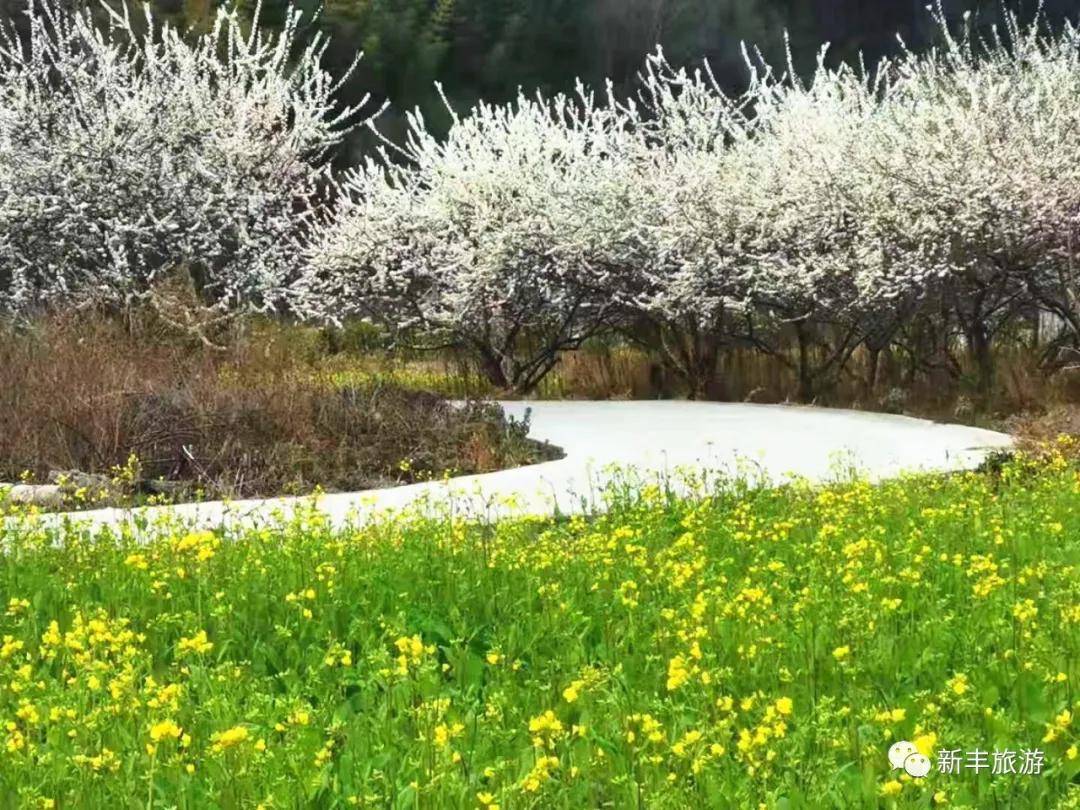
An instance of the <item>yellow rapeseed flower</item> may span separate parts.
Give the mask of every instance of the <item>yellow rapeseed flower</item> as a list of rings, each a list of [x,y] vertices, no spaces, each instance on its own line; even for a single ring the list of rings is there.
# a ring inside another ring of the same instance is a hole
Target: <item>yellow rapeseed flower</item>
[[[440,724],[435,727],[433,735],[433,741],[436,747],[441,749],[449,745],[453,739],[463,733],[465,728],[463,724],[459,723],[454,723],[450,725],[444,724]]]
[[[883,785],[880,790],[881,795],[887,797],[894,797],[900,794],[903,788],[902,783],[896,780],[890,780]]]
[[[931,732],[923,734],[916,735],[912,742],[921,754],[928,757],[932,757],[934,753],[937,741],[937,737],[936,733]]]
[[[248,739],[249,732],[246,726],[238,725],[224,731],[215,733],[211,736],[212,750],[218,752],[236,746]]]
[[[178,653],[183,654],[189,652],[200,654],[207,653],[213,649],[213,643],[209,642],[207,634],[205,630],[201,630],[191,637],[182,637],[178,644]]]
[[[581,680],[575,680],[563,690],[562,695],[564,699],[567,703],[572,703],[576,701],[580,695],[580,690],[585,686],[585,681]]]
[[[668,691],[675,691],[688,682],[690,678],[690,672],[686,665],[686,662],[683,656],[675,656],[669,661],[667,680],[666,684]]]
[[[964,695],[970,688],[969,682],[965,674],[957,674],[947,682],[947,686],[952,692],[958,696]]]
[[[165,740],[175,740],[180,738],[182,730],[176,723],[169,719],[154,724],[150,728],[149,734],[151,738],[155,743]]]
[[[875,716],[875,720],[880,723],[889,724],[902,722],[906,717],[906,710],[902,708],[897,708],[890,710],[887,709],[877,713]]]

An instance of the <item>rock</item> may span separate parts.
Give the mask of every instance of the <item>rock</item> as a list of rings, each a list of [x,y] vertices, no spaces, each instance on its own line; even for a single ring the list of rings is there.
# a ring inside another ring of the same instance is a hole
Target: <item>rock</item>
[[[128,487],[119,485],[106,475],[86,473],[76,470],[61,470],[49,472],[49,481],[62,487],[64,491],[70,493],[80,489],[85,489],[92,493],[98,493],[110,497],[123,497]],[[130,487],[138,492],[171,496],[180,494],[189,486],[189,482],[175,481],[162,478],[140,479],[130,483]]]
[[[181,493],[189,486],[186,482],[163,479],[145,479],[140,482],[140,488],[145,491],[155,494],[168,495],[176,495]]]
[[[55,484],[43,485],[18,484],[11,487],[7,494],[7,500],[14,504],[31,505],[47,508],[60,508],[64,506],[65,497],[61,487]]]
[[[97,490],[108,490],[111,486],[111,481],[108,476],[86,473],[76,470],[67,470],[63,471],[51,471],[48,477],[49,483],[60,485],[72,490],[82,488]]]

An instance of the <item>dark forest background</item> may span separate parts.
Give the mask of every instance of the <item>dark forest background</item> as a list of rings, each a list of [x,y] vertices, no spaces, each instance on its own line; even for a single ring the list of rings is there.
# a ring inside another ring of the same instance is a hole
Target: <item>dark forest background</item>
[[[595,87],[610,77],[619,92],[629,93],[646,54],[660,43],[672,64],[694,64],[707,57],[719,81],[732,92],[745,86],[746,71],[741,54],[741,42],[757,45],[776,66],[784,64],[784,33],[788,32],[794,64],[803,75],[812,72],[821,44],[830,42],[829,61],[853,60],[862,52],[869,63],[898,50],[897,35],[914,48],[927,47],[939,33],[924,0],[295,0],[305,14],[307,33],[322,30],[332,38],[325,64],[334,73],[342,72],[360,49],[366,56],[343,93],[349,102],[371,92],[374,102],[390,101],[393,107],[378,123],[391,138],[401,134],[403,112],[418,106],[436,128],[449,122],[433,85],[440,81],[456,110],[465,111],[479,98],[497,102],[510,100],[519,89],[549,93],[572,90],[576,76]],[[944,0],[945,15],[958,26],[965,10],[972,11],[974,23],[985,28],[999,22],[1006,9],[1029,21],[1040,6],[1036,0]],[[216,7],[215,0],[152,0],[158,16],[195,31],[207,25]],[[1049,26],[1080,16],[1080,0],[1042,0],[1042,11]],[[288,0],[263,0],[263,24],[280,25]],[[25,5],[25,0],[0,0],[0,14],[11,15]],[[253,14],[256,0],[239,0],[245,14]],[[349,151],[361,145],[354,137]]]

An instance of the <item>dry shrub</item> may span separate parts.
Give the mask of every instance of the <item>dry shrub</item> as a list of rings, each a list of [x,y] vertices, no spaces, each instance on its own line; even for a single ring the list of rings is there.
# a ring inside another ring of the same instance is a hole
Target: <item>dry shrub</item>
[[[310,330],[248,325],[245,336],[233,338],[226,351],[164,333],[152,318],[138,325],[90,315],[45,319],[20,332],[6,331],[0,338],[0,481],[14,479],[27,469],[40,481],[55,469],[107,474],[137,455],[143,478],[182,482],[211,496],[247,497],[309,491],[317,485],[329,491],[361,489],[440,476],[446,472],[475,473],[550,458],[553,452],[526,439],[524,426],[507,422],[498,408],[474,401],[457,406],[436,395],[383,381],[336,384],[318,368],[317,335]]]
[[[1048,458],[1051,454],[1059,453],[1074,458],[1080,458],[1080,406],[1069,404],[1053,406],[1044,412],[1019,414],[1008,419],[1008,426],[1014,437],[1016,449],[1025,455],[1035,458]]]
[[[641,399],[671,396],[675,389],[674,383],[668,380],[666,372],[647,353],[633,347],[599,343],[579,350],[565,352],[551,374],[541,383],[540,394],[546,396],[592,399]]]

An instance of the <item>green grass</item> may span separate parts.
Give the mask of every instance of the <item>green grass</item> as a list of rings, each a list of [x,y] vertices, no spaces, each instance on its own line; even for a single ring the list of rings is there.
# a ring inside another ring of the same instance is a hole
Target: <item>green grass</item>
[[[1057,455],[1047,463],[1009,462],[999,474],[907,478],[875,487],[858,481],[821,490],[797,484],[777,491],[718,485],[699,501],[682,501],[653,486],[612,492],[611,512],[593,520],[508,520],[490,526],[406,515],[361,529],[334,532],[313,513],[293,522],[227,537],[177,530],[140,544],[137,537],[54,536],[23,517],[6,530],[0,584],[0,753],[0,806],[104,808],[305,807],[543,808],[834,807],[1076,807],[1080,766],[1080,476]],[[1041,775],[939,774],[916,781],[890,773],[885,751],[897,739],[911,739],[924,749],[1043,749],[1046,765]]]

